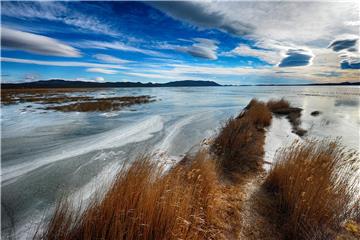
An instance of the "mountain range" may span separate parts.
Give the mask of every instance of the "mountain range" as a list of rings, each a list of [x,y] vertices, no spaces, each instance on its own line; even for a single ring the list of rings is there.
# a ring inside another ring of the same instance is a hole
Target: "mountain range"
[[[2,83],[1,86],[3,89],[24,88],[115,88],[138,87],[185,87],[192,86],[190,87],[209,86],[222,86],[216,82],[210,81],[191,81],[193,80],[176,81],[165,83],[154,83],[148,82],[150,83],[132,82],[97,82],[75,81],[71,81],[59,79],[53,79],[49,80],[42,80],[33,82],[15,83]]]
[[[49,80],[43,80],[31,82],[17,83],[1,83],[1,88],[4,89],[32,88],[118,88],[141,87],[194,87],[217,86],[356,86],[360,85],[360,82],[353,82],[331,83],[320,83],[298,84],[268,84],[246,85],[221,85],[213,81],[197,81],[193,80],[173,81],[165,83],[156,83],[148,82],[150,83],[132,82],[103,82],[77,81],[73,81],[58,79],[51,79]]]

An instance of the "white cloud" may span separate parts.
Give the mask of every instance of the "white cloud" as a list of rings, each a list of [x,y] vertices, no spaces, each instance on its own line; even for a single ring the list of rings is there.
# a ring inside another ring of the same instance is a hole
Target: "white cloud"
[[[96,77],[95,80],[97,82],[103,82],[106,80],[102,77]]]
[[[271,49],[273,50],[261,49],[256,49],[252,48],[247,45],[243,44],[241,44],[229,52],[225,52],[221,54],[224,56],[232,56],[255,57],[260,59],[268,63],[273,64],[277,64],[281,59],[282,58],[281,53],[279,50]]]
[[[196,41],[192,46],[186,47],[180,47],[180,51],[181,50],[188,53],[193,56],[198,57],[214,60],[216,60],[217,56],[216,52],[218,48],[218,42],[214,40],[202,38],[197,38],[193,39]]]
[[[161,79],[172,80],[172,81],[177,80],[183,80],[185,79],[184,76],[180,75],[172,74],[169,72],[166,73],[166,75],[160,73],[156,73],[156,71],[152,71],[146,72],[146,71],[144,72],[126,72],[125,74],[130,76],[134,76],[144,78],[154,79],[157,80]]]
[[[78,67],[99,68],[104,68],[123,69],[128,69],[124,67],[114,64],[105,64],[93,63],[85,62],[65,61],[44,61],[40,60],[24,59],[15,58],[1,57],[1,61],[4,62],[10,62],[27,64],[31,64],[49,66],[70,67]]]
[[[223,56],[250,56],[257,57],[271,64],[283,66],[297,65],[306,64],[305,57],[308,61],[307,68],[314,62],[312,69],[318,68],[318,62],[322,61],[322,68],[325,60],[329,55],[332,62],[328,62],[327,72],[333,72],[336,55],[318,50],[321,48],[326,49],[336,36],[351,35],[358,35],[360,1],[327,2],[323,1],[314,2],[286,1],[199,1],[187,2],[155,2],[150,4],[168,15],[201,29],[216,29],[249,39],[254,42],[255,47],[251,48],[244,45],[240,45],[231,51],[219,54]],[[339,54],[340,61],[353,63],[357,66],[359,61],[358,51],[348,50]],[[307,54],[299,54],[299,49],[301,51]],[[337,61],[337,69],[341,64]],[[349,80],[353,78],[351,73]],[[300,57],[304,61],[299,61]]]
[[[4,27],[1,27],[1,43],[3,48],[8,49],[21,50],[33,53],[44,55],[54,56],[73,57],[79,57],[81,56],[80,52],[76,49],[70,46],[60,42],[58,40],[44,36],[26,32],[16,30]]]
[[[132,62],[132,61],[121,59],[110,55],[104,54],[96,54],[92,56],[94,57],[92,58],[94,58],[101,61],[111,63],[116,63],[120,64]]]
[[[322,65],[326,59],[332,59],[331,62],[337,63],[337,57],[330,49],[321,49],[322,53],[320,54],[321,58],[315,60],[311,66],[298,66],[284,69],[276,66],[272,67],[253,68],[251,67],[227,67],[210,64],[194,64],[190,65],[184,64],[171,64],[159,66],[158,68],[142,66],[141,70],[137,69],[131,69],[123,74],[144,78],[153,79],[157,81],[193,79],[194,80],[212,80],[221,83],[221,79],[225,79],[228,81],[232,82],[245,77],[263,77],[264,79],[281,78],[301,79],[310,81],[323,82],[333,82],[358,81],[358,75],[357,71],[340,69],[337,65],[332,65],[331,67]]]
[[[88,31],[95,33],[110,35],[119,35],[119,33],[113,30],[113,27],[108,24],[103,22],[97,18],[91,15],[85,15],[80,12],[75,8],[67,3],[63,2],[47,1],[36,1],[32,2],[28,1],[20,1],[16,2],[9,1],[5,2],[2,2],[2,15],[9,16],[21,19],[43,19],[53,21],[61,22],[63,23],[81,30]],[[86,5],[82,4],[83,9]]]
[[[27,82],[32,82],[40,79],[40,74],[36,73],[26,73],[23,77],[24,81]]]
[[[246,36],[255,40],[268,39],[291,42],[297,44],[326,45],[335,36],[347,33],[358,34],[358,27],[354,24],[345,24],[351,22],[357,22],[360,5],[359,1],[345,2],[288,2],[280,1],[276,2],[250,1],[225,2],[217,1],[198,1],[194,2],[161,2],[151,3],[151,5],[163,11],[174,18],[183,20],[193,25],[204,28],[216,28],[237,35]]]
[[[122,51],[130,52],[134,52],[152,56],[159,57],[168,57],[167,55],[157,51],[147,49],[137,48],[139,47],[130,46],[118,41],[111,42],[99,41],[84,41],[75,43],[71,44],[74,45],[80,48],[105,49],[112,49]]]
[[[255,57],[260,59],[270,64],[279,66],[283,67],[306,66],[311,65],[312,61],[314,57],[312,50],[304,46],[297,45],[273,40],[263,40],[256,43],[255,46],[257,48],[252,48],[247,45],[243,44],[238,45],[237,47],[230,51],[221,53],[222,56],[232,56]]]
[[[193,2],[189,1],[175,2],[168,2],[163,1],[159,2],[153,2],[149,4],[160,10],[165,12],[173,18],[178,19],[184,20],[196,26],[207,28],[216,28],[232,33],[241,35],[248,32],[247,27],[243,24],[237,20],[230,24],[227,24],[227,18],[223,12],[215,6],[215,4],[207,2]],[[235,10],[239,11],[239,7]]]
[[[250,74],[255,72],[260,73],[267,74],[271,72],[273,70],[270,68],[258,68],[258,69],[242,67],[226,67],[210,65],[189,65],[171,64],[172,69],[168,70],[159,70],[155,71],[160,74],[164,74],[168,72],[170,72],[180,74],[194,74],[210,76],[213,75],[226,75],[233,76]]]
[[[111,69],[99,68],[89,68],[85,71],[90,72],[98,73],[109,74],[115,74],[119,72],[116,70]]]
[[[338,63],[342,69],[360,69],[360,52],[359,43],[360,39],[358,35],[345,34],[345,35],[338,36],[336,39],[329,44],[328,48],[331,49],[338,54]]]
[[[102,77],[89,78],[81,77],[77,77],[79,78],[71,79],[65,79],[68,81],[76,81],[91,82],[105,82],[105,79]]]
[[[225,76],[231,79],[234,79],[239,76],[243,76],[249,74],[259,74],[263,75],[271,73],[271,69],[269,68],[258,69],[238,67],[222,67],[210,65],[197,65],[175,64],[166,65],[167,69],[157,69],[142,67],[142,70],[127,71],[123,74],[134,76],[158,80],[183,80],[187,79],[196,80],[203,80],[205,79],[216,80],[217,77],[221,76]]]
[[[187,46],[170,44],[164,44],[160,45],[161,50],[162,49],[167,49],[174,50],[182,52],[187,53],[195,57],[203,58],[212,60],[216,60],[217,58],[218,41],[210,39],[202,38],[195,38],[192,40],[179,39],[182,41],[189,42],[193,44],[191,46]]]

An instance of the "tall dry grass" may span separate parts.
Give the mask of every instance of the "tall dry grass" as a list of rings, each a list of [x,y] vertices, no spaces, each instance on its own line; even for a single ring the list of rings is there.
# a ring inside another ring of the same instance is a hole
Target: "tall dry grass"
[[[256,99],[252,99],[248,105],[245,109],[245,110],[240,116],[244,117],[257,127],[260,128],[266,127],[270,126],[272,118],[272,115],[269,109],[265,103]]]
[[[286,117],[289,121],[292,126],[293,132],[301,137],[305,135],[307,132],[306,130],[300,127],[301,123],[301,115],[302,109],[300,108],[295,107],[291,107],[290,102],[286,100],[283,98],[279,99],[281,100],[276,100],[272,99],[267,102],[267,106],[271,112],[277,115],[285,115]]]
[[[266,180],[266,183],[270,190],[277,193],[277,199],[281,210],[285,212],[286,229],[289,239],[334,239],[338,230],[343,221],[349,218],[358,218],[360,213],[358,208],[354,207],[354,202],[360,196],[355,194],[359,192],[359,155],[354,151],[349,151],[342,147],[337,140],[321,140],[311,139],[304,142],[295,142],[288,148],[283,149],[278,152],[275,158],[275,162]]]
[[[253,170],[258,170],[262,167],[264,151],[263,147],[265,139],[265,133],[263,129],[271,124],[272,115],[264,102],[253,99],[238,117],[229,119],[222,128],[218,135],[214,140],[212,147],[212,150],[219,156],[221,168],[228,174],[242,172],[247,172]]]
[[[337,141],[325,140],[321,141],[308,139],[304,143],[296,142],[290,147],[279,151],[276,156],[275,162],[265,182],[269,192],[275,193],[275,201],[279,206],[273,207],[273,198],[265,191],[260,195],[252,195],[252,199],[247,199],[247,208],[254,206],[251,210],[258,211],[249,222],[240,216],[245,201],[241,181],[226,185],[219,180],[225,173],[231,177],[235,174],[258,173],[263,163],[265,132],[263,128],[270,125],[272,117],[268,104],[253,99],[239,116],[228,121],[214,140],[211,149],[218,157],[210,156],[204,152],[199,152],[196,156],[185,159],[166,171],[162,164],[147,157],[141,158],[121,170],[113,184],[103,197],[93,201],[82,211],[73,208],[65,201],[58,205],[54,214],[44,229],[35,236],[39,239],[57,239],[62,240],[85,239],[143,239],[147,240],[168,239],[238,239],[238,231],[242,228],[241,224],[253,223],[270,218],[275,217],[273,227],[283,220],[287,223],[284,228],[288,239],[334,239],[343,221],[350,218],[360,220],[360,199],[355,197],[356,185],[360,179],[355,176],[359,171],[359,153],[345,150]],[[257,199],[261,202],[272,202],[264,207],[248,203]],[[278,211],[276,207],[280,208],[284,219],[277,219]],[[261,226],[265,224],[260,222],[258,226],[254,226],[254,231]],[[282,232],[279,232],[273,236],[282,236]],[[274,100],[271,105],[276,105]]]
[[[60,240],[85,239],[183,239],[224,239],[226,231],[230,228],[230,220],[233,213],[231,207],[225,199],[223,191],[218,181],[216,163],[207,157],[205,153],[200,152],[191,162],[182,162],[165,173],[162,165],[148,158],[142,158],[131,164],[129,168],[120,171],[115,182],[103,198],[92,202],[83,212],[72,209],[65,201],[58,206],[50,222],[42,233],[37,234],[36,239],[56,239]]]
[[[290,105],[289,101],[288,101],[283,98],[279,99],[281,100],[270,99],[267,103],[267,107],[271,110],[270,111],[274,112],[279,110],[281,109],[285,109],[290,107]]]

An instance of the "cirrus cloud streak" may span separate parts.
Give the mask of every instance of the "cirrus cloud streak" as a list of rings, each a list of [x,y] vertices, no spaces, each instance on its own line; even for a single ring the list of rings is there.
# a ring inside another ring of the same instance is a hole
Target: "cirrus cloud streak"
[[[116,70],[111,69],[99,68],[89,68],[85,71],[90,72],[96,73],[111,74],[115,74],[119,72]]]

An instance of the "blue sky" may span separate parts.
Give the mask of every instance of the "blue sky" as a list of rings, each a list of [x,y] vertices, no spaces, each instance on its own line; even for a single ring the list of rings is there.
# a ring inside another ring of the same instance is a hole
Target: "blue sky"
[[[260,2],[136,2],[1,2],[2,8],[1,48],[2,82],[19,82],[58,78],[70,80],[97,81],[118,81],[163,82],[182,80],[211,80],[225,84],[292,83],[359,81],[360,56],[359,51],[359,14],[360,7],[358,2]]]

